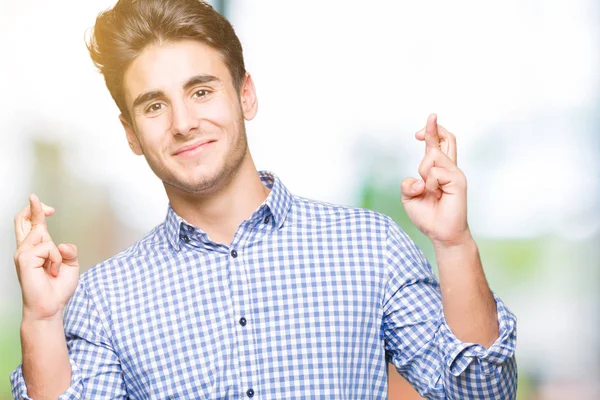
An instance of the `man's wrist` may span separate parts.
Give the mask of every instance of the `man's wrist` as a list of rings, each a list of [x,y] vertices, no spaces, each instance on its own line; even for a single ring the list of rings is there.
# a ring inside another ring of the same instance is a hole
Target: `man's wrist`
[[[471,234],[470,229],[467,229],[459,236],[452,240],[444,241],[432,240],[432,244],[437,255],[440,252],[456,252],[467,251],[471,250],[475,247],[476,249],[476,244]]]
[[[55,326],[63,326],[63,314],[62,310],[50,316],[41,317],[35,313],[30,312],[24,309],[22,315],[22,319],[21,326],[26,328],[36,326],[44,326],[48,327]]]

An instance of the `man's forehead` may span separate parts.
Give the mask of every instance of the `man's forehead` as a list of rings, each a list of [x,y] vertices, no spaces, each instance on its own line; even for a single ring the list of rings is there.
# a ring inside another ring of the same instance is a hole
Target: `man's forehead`
[[[180,89],[194,76],[212,76],[223,82],[231,78],[222,56],[218,51],[198,41],[186,40],[151,45],[144,49],[141,53],[130,65],[125,72],[123,81],[126,96],[129,104],[137,94],[156,89],[166,91]]]

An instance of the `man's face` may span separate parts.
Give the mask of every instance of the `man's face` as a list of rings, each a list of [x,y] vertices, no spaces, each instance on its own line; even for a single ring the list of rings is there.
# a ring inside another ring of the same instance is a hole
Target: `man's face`
[[[167,189],[173,188],[188,194],[204,194],[216,191],[233,176],[240,167],[247,154],[247,143],[243,119],[252,119],[256,112],[256,98],[251,78],[247,74],[239,95],[234,86],[230,73],[221,56],[217,51],[197,41],[186,40],[149,46],[135,59],[126,71],[124,77],[125,100],[131,116],[131,124],[121,117],[131,149],[137,154],[143,154],[152,170],[164,183]]]

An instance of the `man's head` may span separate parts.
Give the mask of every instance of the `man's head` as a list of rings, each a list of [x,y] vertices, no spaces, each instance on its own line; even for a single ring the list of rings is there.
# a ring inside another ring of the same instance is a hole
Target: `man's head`
[[[256,99],[252,80],[245,70],[241,44],[229,22],[209,5],[198,0],[120,0],[114,7],[98,16],[88,47],[92,59],[103,75],[107,86],[121,113],[120,117],[132,150],[137,154],[145,156],[151,168],[165,184],[188,193],[208,193],[217,188],[235,173],[245,159],[247,148],[244,119],[252,119],[256,112]],[[207,141],[211,142],[191,151],[184,150]]]

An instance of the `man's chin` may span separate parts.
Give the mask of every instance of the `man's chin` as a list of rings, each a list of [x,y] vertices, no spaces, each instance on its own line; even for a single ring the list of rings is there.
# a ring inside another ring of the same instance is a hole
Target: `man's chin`
[[[184,179],[178,180],[163,181],[165,187],[169,187],[183,193],[194,195],[201,195],[214,193],[220,189],[221,185],[221,181],[218,176],[211,176],[209,177],[205,177],[183,180]]]

